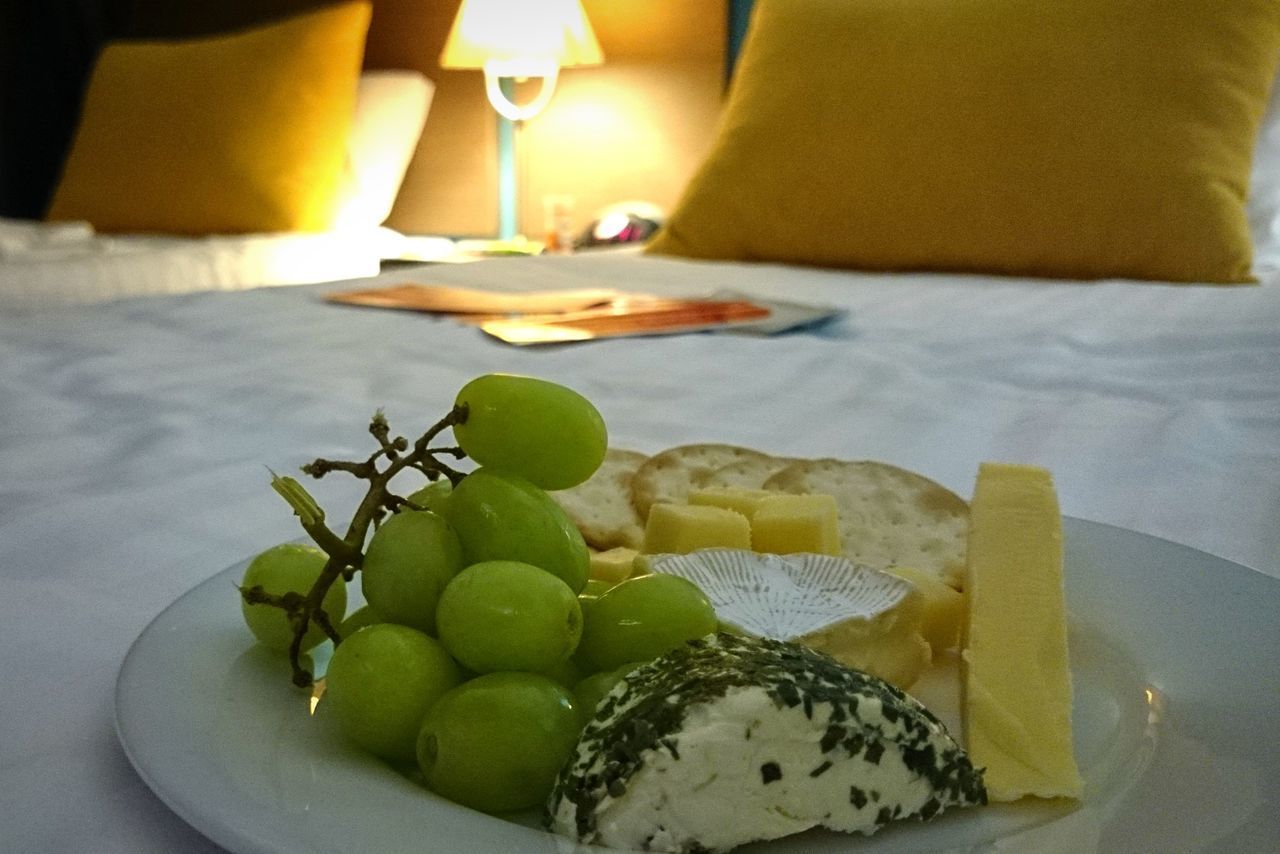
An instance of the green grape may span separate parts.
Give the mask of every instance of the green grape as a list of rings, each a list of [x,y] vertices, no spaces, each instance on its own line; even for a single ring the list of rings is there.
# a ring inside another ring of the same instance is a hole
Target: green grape
[[[579,594],[580,601],[594,601],[601,595],[612,587],[613,583],[601,579],[593,578],[588,578],[582,590]]]
[[[421,723],[429,708],[449,690],[461,683],[461,674],[457,665],[436,640],[415,629],[390,623],[378,623],[361,628],[337,646],[325,676],[325,691],[322,702],[330,708],[343,735],[367,751],[393,761],[414,761],[416,754],[416,739]]]
[[[464,666],[479,673],[499,671],[545,671],[568,659],[576,648],[582,631],[582,613],[574,592],[558,578],[530,564],[499,560],[472,564],[452,579],[441,594],[436,615],[438,635],[448,652]]]
[[[546,677],[534,674],[505,672],[482,675],[451,690],[427,711],[417,742],[417,757],[428,788],[457,803],[488,813],[504,813],[541,805],[547,799],[558,773],[574,749],[580,728],[571,692]]]
[[[325,553],[312,546],[286,542],[265,551],[251,561],[241,581],[244,590],[260,585],[268,594],[281,595],[292,592],[304,595],[310,591],[327,561]],[[268,648],[280,651],[288,651],[295,633],[284,610],[267,604],[247,604],[242,599],[241,604],[244,620],[258,641]],[[346,584],[338,577],[322,599],[322,607],[335,627],[344,617],[347,601]],[[313,621],[303,638],[302,650],[312,649],[327,638],[324,632]]]
[[[572,689],[583,677],[583,673],[573,655],[548,668],[538,671],[539,675],[545,676],[565,688]]]
[[[594,717],[596,709],[601,701],[623,677],[645,662],[629,662],[619,667],[605,671],[594,673],[582,679],[574,685],[573,691],[583,726]]]
[[[448,479],[442,478],[419,489],[407,496],[407,500],[411,501],[420,508],[434,512],[442,516],[445,515],[448,500],[452,490],[452,484]]]
[[[564,386],[536,378],[502,374],[488,374],[472,380],[457,395],[455,405],[468,407],[466,422],[454,427],[454,434],[460,447],[481,466],[490,466],[517,474],[544,489],[555,490],[572,487],[588,479],[603,462],[607,446],[607,434],[604,421],[597,409],[580,394]]]
[[[448,507],[448,517],[460,541],[465,564],[494,560],[512,560],[532,564],[560,578],[577,594],[586,583],[589,565],[589,551],[580,533],[561,508],[546,492],[519,476],[482,468],[469,473],[453,490]]]
[[[441,591],[463,566],[461,548],[456,535],[444,518],[429,511],[404,511],[391,516],[374,533],[367,548],[361,572],[362,591],[368,603],[382,620],[416,628],[429,634],[434,634],[436,608]]]
[[[384,622],[369,605],[364,605],[351,613],[337,626],[339,636],[344,639],[349,637],[361,628],[369,625]]]
[[[578,656],[594,670],[609,670],[627,662],[651,660],[692,640],[714,632],[718,625],[716,614],[709,600],[698,587],[688,580],[674,575],[653,574],[623,581],[604,593],[585,611],[583,632]]]

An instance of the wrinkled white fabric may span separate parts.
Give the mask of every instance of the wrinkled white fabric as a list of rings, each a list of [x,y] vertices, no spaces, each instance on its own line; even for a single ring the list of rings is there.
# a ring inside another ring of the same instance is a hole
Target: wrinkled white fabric
[[[272,285],[309,284],[377,275],[383,257],[396,251],[404,235],[376,226],[351,227],[327,232],[219,235],[192,237],[144,234],[114,235],[96,233],[87,222],[48,223],[0,218],[0,315],[70,305],[88,305],[131,297],[181,294],[212,290],[237,290]]]
[[[229,564],[300,532],[283,502],[268,488],[266,466],[286,473],[317,456],[363,457],[370,449],[366,420],[381,406],[397,432],[414,436],[446,411],[463,382],[488,370],[527,373],[570,384],[600,406],[615,445],[649,451],[694,440],[738,443],[780,454],[878,459],[914,469],[967,496],[981,460],[1042,464],[1054,473],[1064,513],[1176,540],[1280,576],[1280,279],[1247,288],[1031,281],[968,276],[870,275],[785,267],[699,263],[607,253],[415,268],[385,273],[378,282],[438,282],[519,290],[596,286],[695,295],[726,289],[841,306],[848,315],[819,329],[773,337],[705,334],[522,349],[498,343],[472,327],[415,313],[339,307],[320,300],[335,284],[123,300],[93,306],[0,312],[0,628],[0,851],[169,852],[213,849],[165,808],[128,765],[112,730],[112,693],[117,670],[132,640],[167,603]],[[356,496],[352,482],[332,477],[314,484],[314,493],[335,517],[348,513]]]

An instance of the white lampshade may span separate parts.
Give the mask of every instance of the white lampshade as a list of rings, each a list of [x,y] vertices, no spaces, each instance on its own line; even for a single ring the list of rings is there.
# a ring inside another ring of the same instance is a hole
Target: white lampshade
[[[495,61],[508,73],[503,76],[540,76],[548,63],[554,63],[557,68],[601,64],[604,58],[580,0],[463,0],[448,37],[440,59],[441,67],[453,69],[484,68]],[[519,73],[522,65],[529,71],[527,75]]]
[[[560,67],[602,64],[603,56],[580,0],[463,0],[441,55],[441,67],[456,69],[484,69],[487,98],[498,113],[510,120],[519,122],[533,117],[548,104],[555,88]],[[539,78],[542,84],[536,97],[527,103],[517,105],[501,87],[502,78],[528,79]]]

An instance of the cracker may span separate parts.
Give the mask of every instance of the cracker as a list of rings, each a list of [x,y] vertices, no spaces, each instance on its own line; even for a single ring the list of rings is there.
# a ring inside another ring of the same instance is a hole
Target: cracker
[[[685,503],[689,492],[702,486],[719,468],[747,460],[770,459],[769,455],[748,448],[723,444],[690,444],[667,449],[651,457],[636,471],[631,483],[631,499],[642,520],[646,519],[651,505],[660,502]]]
[[[648,459],[648,455],[635,451],[617,448],[609,448],[599,469],[586,481],[574,487],[550,493],[582,534],[588,545],[601,551],[620,546],[638,548],[643,541],[643,523],[631,502],[630,486],[635,471]]]
[[[855,562],[881,569],[900,565],[931,573],[954,588],[961,589],[967,551],[969,509],[966,501],[941,485],[917,473],[881,462],[820,459],[796,461],[768,479],[763,488],[795,493],[820,493],[834,495],[838,506],[840,531],[844,555]]]
[[[747,489],[762,489],[764,484],[769,478],[789,465],[798,461],[794,458],[778,457],[763,455],[759,457],[746,457],[715,469],[699,487],[725,487]]]

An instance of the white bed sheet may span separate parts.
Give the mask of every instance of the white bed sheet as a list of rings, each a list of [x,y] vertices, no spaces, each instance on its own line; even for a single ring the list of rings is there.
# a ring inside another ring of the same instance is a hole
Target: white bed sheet
[[[160,235],[108,235],[95,233],[87,223],[43,223],[0,219],[0,313],[67,305],[100,303],[128,297],[167,295],[211,290],[222,291],[266,286],[308,284],[376,275],[388,245],[400,236],[378,227],[353,227],[316,233],[282,233],[188,237]]]
[[[529,373],[571,384],[597,403],[610,425],[613,444],[649,451],[692,440],[741,443],[781,454],[881,459],[922,472],[967,496],[981,460],[1037,463],[1054,471],[1064,513],[1181,541],[1280,578],[1280,281],[1273,277],[1254,287],[1170,286],[1124,282],[1064,283],[963,276],[883,275],[655,259],[625,253],[490,261],[399,270],[366,282],[437,282],[515,290],[604,286],[665,293],[702,294],[725,288],[840,306],[848,315],[823,328],[771,338],[727,334],[620,340],[538,349],[505,346],[468,327],[422,315],[324,304],[319,295],[347,284],[196,294],[0,314],[0,619],[6,642],[0,676],[0,851],[213,851],[155,798],[130,768],[111,732],[112,680],[130,642],[164,605],[225,566],[300,531],[268,484],[265,466],[287,472],[316,456],[364,456],[366,419],[381,406],[397,431],[414,434],[446,410],[461,383],[487,370]],[[353,506],[354,486],[331,477],[313,487],[336,518]]]

